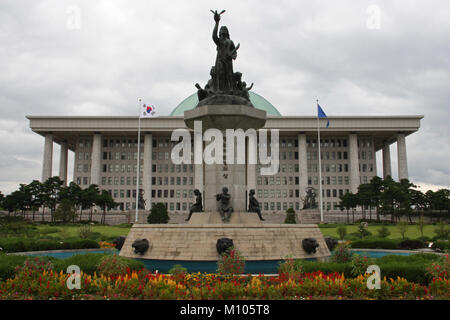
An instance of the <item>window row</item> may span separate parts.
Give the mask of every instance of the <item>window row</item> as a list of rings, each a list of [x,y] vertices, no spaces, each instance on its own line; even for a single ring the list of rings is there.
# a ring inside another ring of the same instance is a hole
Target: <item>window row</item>
[[[104,175],[101,179],[101,185],[128,185],[132,186],[133,185],[135,186],[137,183],[137,177],[135,176],[131,176],[123,177],[125,176],[119,177],[104,177]],[[140,176],[140,179],[139,184],[142,185],[142,176]]]
[[[175,177],[152,177],[152,184],[155,185],[193,185],[194,183],[194,179],[192,176],[188,177],[184,177],[179,176]]]
[[[172,189],[168,190],[164,190],[152,190],[152,198],[194,198],[194,196],[193,189],[189,189],[177,190]]]

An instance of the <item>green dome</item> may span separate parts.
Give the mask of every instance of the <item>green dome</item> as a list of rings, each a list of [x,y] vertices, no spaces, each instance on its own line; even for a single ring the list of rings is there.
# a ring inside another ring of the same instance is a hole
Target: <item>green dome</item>
[[[258,109],[266,111],[267,115],[281,116],[278,110],[269,102],[261,96],[256,93],[249,91],[250,100],[254,106]],[[184,111],[190,110],[195,108],[198,103],[198,97],[196,93],[191,95],[182,101],[170,114],[170,116],[177,116],[184,115]]]

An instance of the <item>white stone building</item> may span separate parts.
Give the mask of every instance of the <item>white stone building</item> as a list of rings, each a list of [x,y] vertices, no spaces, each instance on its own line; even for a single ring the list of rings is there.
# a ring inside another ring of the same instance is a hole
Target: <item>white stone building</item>
[[[53,143],[61,145],[59,177],[67,182],[68,151],[74,152],[73,181],[85,188],[90,184],[98,184],[101,189],[108,190],[119,204],[118,211],[130,211],[135,208],[137,156],[138,116],[28,116],[31,130],[44,137],[44,154],[42,168],[42,181],[53,175],[52,169]],[[329,116],[330,126],[326,129],[321,129],[321,139],[323,198],[324,211],[333,212],[338,210],[339,196],[348,191],[356,192],[359,184],[368,182],[374,175],[385,176],[391,174],[390,144],[397,142],[399,178],[408,178],[408,170],[406,146],[406,137],[419,129],[422,115],[412,116]],[[317,118],[312,116],[282,116],[267,100],[251,92],[251,100],[255,107],[267,111],[266,129],[279,129],[280,171],[274,176],[260,176],[258,166],[247,166],[247,190],[255,189],[257,198],[262,206],[264,216],[285,211],[290,207],[299,210],[306,187],[310,186],[319,189],[317,125]],[[171,159],[171,148],[177,143],[171,141],[172,130],[186,128],[183,118],[184,111],[194,108],[198,100],[195,93],[178,105],[169,116],[141,119],[140,186],[144,191],[147,207],[152,203],[161,202],[167,205],[169,212],[187,213],[194,200],[193,189],[203,190],[204,165],[173,165]],[[382,151],[383,168],[377,168],[375,154]]]

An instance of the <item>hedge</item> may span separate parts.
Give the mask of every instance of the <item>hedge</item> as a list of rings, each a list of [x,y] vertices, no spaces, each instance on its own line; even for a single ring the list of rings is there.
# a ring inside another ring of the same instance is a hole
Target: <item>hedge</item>
[[[443,251],[448,250],[450,250],[450,241],[446,241],[440,240],[442,241],[437,241],[433,243],[432,248],[435,249],[439,249]]]
[[[0,240],[0,248],[5,252],[9,253],[18,252],[37,251],[52,250],[75,249],[87,249],[100,248],[100,247],[97,241],[86,239],[66,240],[62,241],[56,240],[41,240],[18,238],[5,238]]]
[[[92,274],[96,272],[97,266],[100,261],[105,255],[100,253],[91,253],[87,254],[77,254],[67,258],[63,259],[58,259],[54,264],[54,270],[66,272],[68,266],[73,265],[79,266],[81,271],[85,273]],[[140,270],[144,268],[144,264],[140,261],[128,258],[122,257],[118,258],[125,261],[128,267],[133,271]]]
[[[426,274],[427,272],[426,268],[434,261],[439,260],[439,255],[422,253],[424,254],[415,254],[410,256],[388,255],[375,260],[375,264],[379,266],[381,271],[381,277],[391,278],[395,279],[399,276],[404,278],[409,281],[424,284],[428,284],[432,278]],[[346,263],[324,262],[319,262],[300,260],[296,260],[296,263],[302,264],[302,272],[312,272],[321,271],[325,273],[332,273],[334,272],[343,273],[346,278],[354,277],[351,272],[352,268],[352,263]]]
[[[58,272],[62,271],[64,274],[67,270],[67,267],[71,265],[78,265],[83,273],[92,274],[96,271],[97,266],[100,261],[107,254],[91,253],[89,254],[79,254],[63,259],[59,259],[47,256],[41,256],[41,258],[51,261],[53,264],[53,269]],[[0,280],[5,280],[14,277],[15,267],[23,265],[26,260],[34,257],[29,256],[9,255],[0,253]],[[131,271],[136,271],[144,268],[144,264],[140,261],[128,258],[120,257],[118,258],[124,260]]]
[[[401,241],[402,240],[382,239],[362,239],[360,240],[356,240],[351,242],[350,245],[352,248],[367,249],[399,249],[399,245]]]

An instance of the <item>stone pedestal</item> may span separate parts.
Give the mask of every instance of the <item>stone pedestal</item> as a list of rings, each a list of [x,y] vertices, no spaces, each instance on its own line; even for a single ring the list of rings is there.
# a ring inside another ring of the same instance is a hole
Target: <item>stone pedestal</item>
[[[216,224],[222,225],[226,223],[223,223],[219,212],[206,212],[202,213],[193,213],[193,214],[188,224],[193,225]],[[261,221],[256,213],[248,212],[233,212],[229,224],[253,224],[251,225],[261,224]]]
[[[298,223],[305,224],[316,224],[320,223],[320,210],[318,209],[302,209],[304,210],[300,210],[299,215],[300,222]]]
[[[195,224],[191,223],[179,225],[171,224],[166,225],[144,224],[135,224],[130,231],[122,248],[119,256],[144,259],[179,261],[217,261],[219,257],[216,247],[217,240],[224,237],[232,239],[235,247],[242,255],[246,261],[283,260],[289,257],[296,259],[305,259],[312,258],[323,259],[330,256],[325,240],[317,225],[264,224]],[[135,240],[146,238],[150,243],[150,248],[142,255],[134,253],[132,245]],[[319,247],[316,253],[307,254],[301,245],[304,238],[313,238],[317,240]]]

